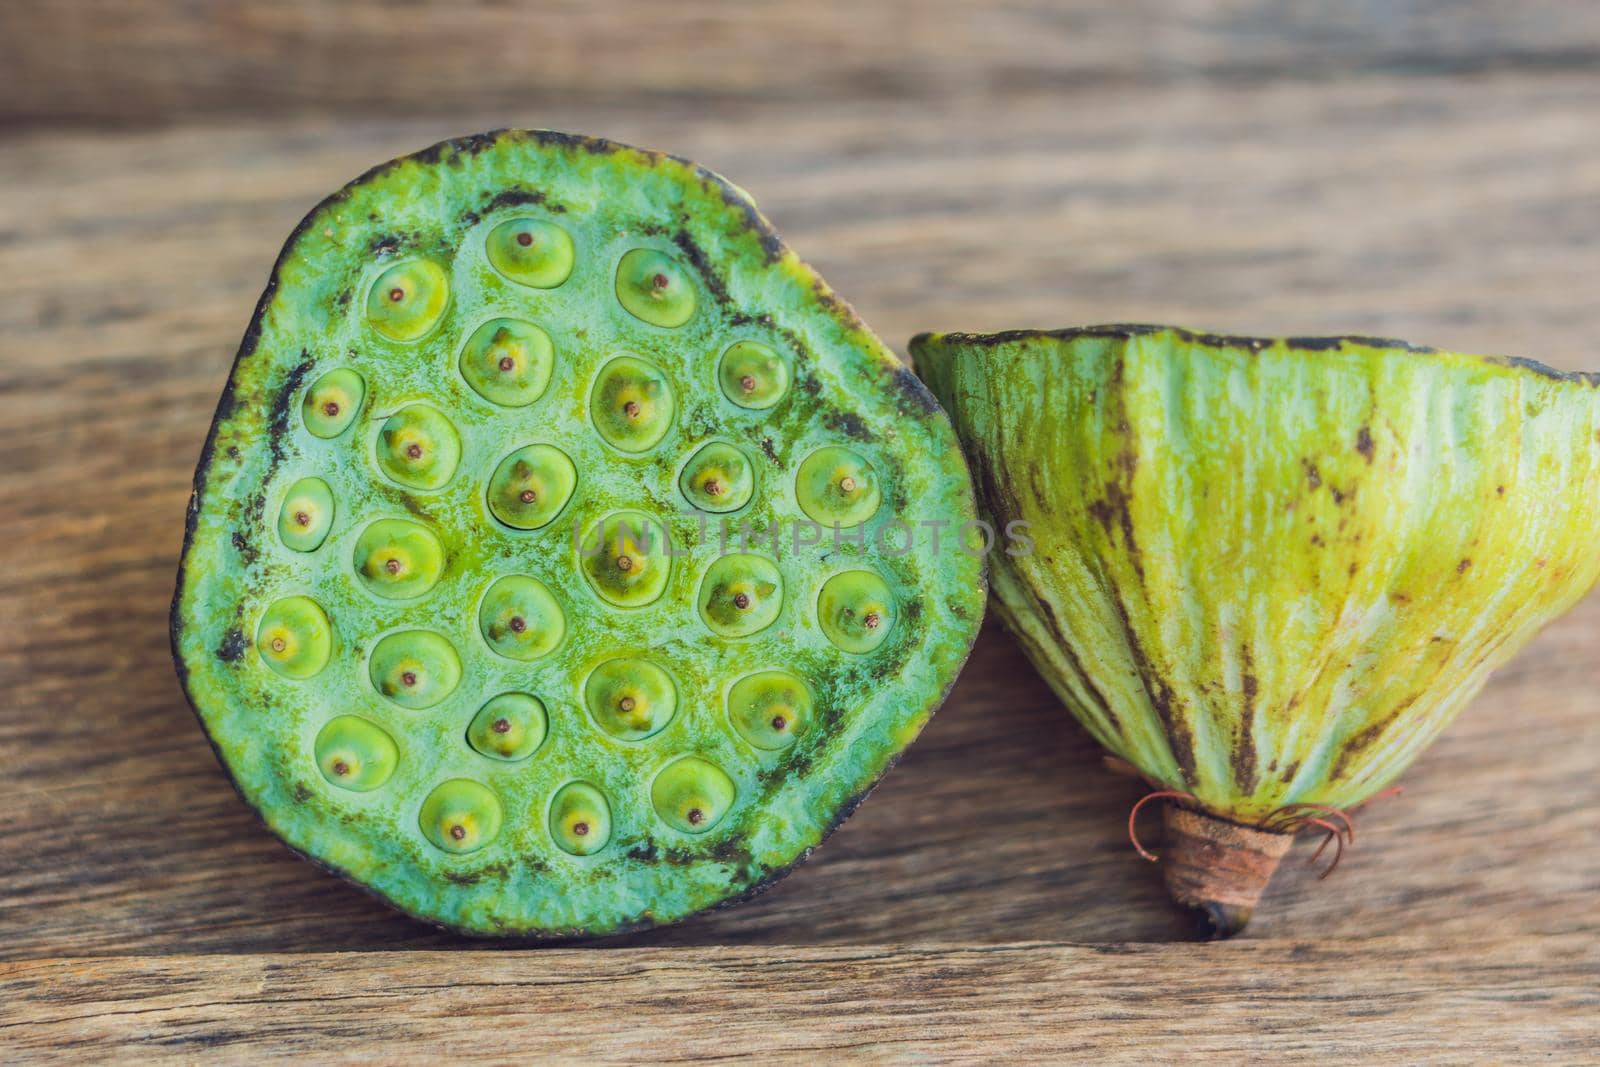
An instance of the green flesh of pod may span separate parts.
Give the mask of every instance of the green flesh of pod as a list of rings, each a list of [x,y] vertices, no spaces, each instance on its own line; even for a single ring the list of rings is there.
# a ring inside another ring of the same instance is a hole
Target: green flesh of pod
[[[185,691],[243,797],[288,844],[423,919],[483,935],[547,937],[605,934],[676,920],[747,896],[781,876],[829,833],[915,738],[952,683],[977,632],[986,596],[983,558],[956,550],[951,532],[976,518],[968,472],[947,420],[922,385],[775,235],[741,191],[692,164],[602,141],[517,130],[445,144],[374,170],[316,209],[288,241],[241,349],[199,470],[173,617],[174,649]],[[844,651],[817,610],[825,583],[846,570],[879,575],[900,615],[872,651]],[[822,455],[863,476],[854,496],[798,490],[807,458]],[[314,504],[301,527],[286,500]],[[946,522],[939,549],[924,521]]]
[[[1198,334],[1169,327],[1110,326],[1046,333],[920,336],[911,343],[919,368],[950,410],[974,467],[986,520],[999,532],[1016,522],[1020,536],[991,556],[997,607],[1045,678],[1095,739],[1161,787],[1192,794],[1194,806],[1238,823],[1261,824],[1292,803],[1352,808],[1391,783],[1477,693],[1490,672],[1595,584],[1600,567],[1600,376],[1562,374],[1526,361],[1463,355],[1367,338],[1252,339]]]

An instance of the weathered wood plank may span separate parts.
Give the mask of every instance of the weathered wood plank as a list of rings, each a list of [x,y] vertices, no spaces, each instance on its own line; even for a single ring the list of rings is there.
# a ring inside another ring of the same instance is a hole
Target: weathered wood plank
[[[1039,1062],[1086,1056],[1099,1063],[1207,1062],[1590,1062],[1600,1049],[1600,948],[1563,939],[1497,938],[1453,949],[1418,937],[1351,943],[1258,942],[1205,947],[1008,945],[455,953],[433,952],[46,960],[0,965],[0,1051],[10,1056],[63,1059],[301,1056],[324,1062],[440,1056],[601,1061],[816,1061],[817,1056],[919,1061]]]
[[[309,0],[216,0],[178,5],[163,0],[12,0],[0,8],[0,117],[16,120],[151,121],[206,115],[341,111],[393,117],[499,107],[534,116],[576,100],[601,101],[642,113],[674,101],[918,99],[943,102],[1086,85],[1314,79],[1376,73],[1422,76],[1514,70],[1535,73],[1590,70],[1600,58],[1600,8],[1561,0],[1394,0],[1379,4],[1297,4],[1263,0],[1211,0],[1174,6],[1165,0],[1061,4],[956,0],[810,0],[800,18],[792,5],[685,0],[670,4],[619,4],[358,0],[333,5]]]
[[[913,331],[1154,319],[1234,332],[1361,332],[1545,358],[1563,367],[1599,368],[1600,278],[1600,81],[1551,76],[1078,90],[930,107],[890,102],[834,109],[755,103],[714,119],[689,103],[648,111],[561,105],[538,120],[697,156],[755,191],[786,236],[898,348]],[[282,237],[315,200],[372,163],[437,138],[493,125],[504,113],[438,121],[235,124],[109,136],[37,133],[8,139],[0,156],[0,344],[0,423],[7,440],[0,476],[0,802],[12,831],[0,837],[0,957],[426,946],[446,941],[291,857],[233,798],[181,699],[168,659],[165,623],[191,470],[233,351]],[[822,942],[931,938],[958,941],[1163,939],[1179,935],[1152,871],[1132,857],[1120,825],[1138,787],[1100,771],[1097,756],[1003,635],[988,631],[952,701],[864,809],[792,879],[754,903],[639,940],[654,944]],[[1568,933],[1595,943],[1600,882],[1600,598],[1592,597],[1514,662],[1407,779],[1408,794],[1364,814],[1360,845],[1330,882],[1291,862],[1256,922],[1258,936],[1351,937],[1429,929],[1468,945],[1489,933]]]

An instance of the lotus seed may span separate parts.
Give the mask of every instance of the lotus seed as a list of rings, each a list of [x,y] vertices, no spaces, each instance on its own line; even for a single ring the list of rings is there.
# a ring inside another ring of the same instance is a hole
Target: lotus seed
[[[551,837],[560,849],[574,856],[591,856],[604,849],[611,838],[611,808],[604,794],[595,786],[582,781],[568,783],[555,793],[549,809],[548,826]]]
[[[893,596],[887,583],[877,574],[862,569],[835,574],[823,585],[818,601],[818,616],[823,632],[834,645],[847,653],[868,654],[884,642],[891,629],[895,608]]]
[[[666,587],[671,565],[667,535],[660,523],[641,512],[626,511],[615,513],[593,524],[583,535],[579,544],[580,566],[591,587],[607,603],[620,607],[643,607],[658,599]]]
[[[439,581],[445,566],[444,549],[437,535],[426,526],[408,519],[389,518],[378,520],[366,526],[354,545],[352,564],[363,586],[374,595],[387,599],[413,599],[429,592]]]
[[[418,819],[422,833],[435,847],[447,853],[465,855],[491,844],[499,834],[503,819],[503,811],[499,798],[487,787],[471,779],[455,778],[441,783],[428,795],[421,808]]]
[[[279,538],[287,548],[299,552],[312,552],[321,546],[330,531],[334,515],[334,502],[331,490],[324,480],[307,476],[295,482],[289,489],[280,508],[278,527]]]
[[[293,596],[276,601],[262,615],[258,629],[257,646],[266,665],[282,676],[298,680],[314,677],[326,666],[333,649],[332,628],[328,617],[317,602],[305,596]]]
[[[484,595],[479,612],[479,626],[484,639],[494,652],[509,659],[526,662],[545,657],[561,643],[566,631],[565,615],[549,588],[539,580],[527,575],[509,575],[496,580]]]
[[[711,564],[702,582],[699,598],[700,615],[709,629],[725,637],[745,637],[760,632],[775,621],[783,605],[783,580],[777,564],[768,558],[752,554],[730,554],[719,558]]]
[[[658,816],[669,826],[682,832],[695,834],[707,832],[723,819],[736,800],[736,789],[733,782],[723,770],[706,760],[692,756],[686,756],[672,763],[657,775],[651,787],[652,804]]]
[[[367,302],[367,322],[382,336],[394,341],[407,342],[418,340],[430,333],[440,321],[450,300],[449,281],[443,268],[431,260],[418,259],[393,265],[383,272],[374,283]]]
[[[687,272],[674,258],[662,252],[646,249],[635,249],[626,253],[619,262],[616,274],[615,287],[618,300],[627,311],[638,319],[657,327],[672,328],[682,326],[694,315],[697,301],[696,292]]]
[[[547,736],[549,727],[547,711],[543,702],[530,694],[513,692],[499,695],[486,702],[474,716],[467,730],[467,739],[470,746],[483,756],[502,761],[521,761],[531,756],[541,748]]]
[[[809,518],[825,526],[855,527],[872,518],[881,506],[881,494],[876,473],[868,462],[853,450],[840,446],[826,446],[811,453],[801,464],[796,479],[796,496],[801,508]]]
[[[574,242],[566,230],[550,221],[528,217],[518,217],[501,222],[490,231],[486,241],[487,258],[496,271],[513,282],[533,288],[551,289],[562,285],[572,273],[576,258]]]
[[[461,442],[455,427],[443,413],[430,405],[415,403],[407,406],[388,417],[383,424],[377,440],[377,457],[379,465],[387,476],[399,484],[420,490],[436,490],[448,483],[454,474],[461,457]]]
[[[463,346],[458,361],[460,373],[469,386],[486,401],[505,407],[524,407],[540,399],[549,384],[554,363],[554,346],[549,336],[541,327],[521,319],[497,318],[484,323],[472,333]]]
[[[460,660],[453,646],[443,636],[430,631],[412,630],[390,634],[377,641],[370,656],[369,671],[372,683],[382,695],[403,708],[420,710],[432,707],[449,696],[460,682],[462,671]]]
[[[814,713],[814,699],[808,686],[796,675],[780,670],[768,670],[742,677],[729,688],[726,703],[729,720],[735,731],[748,743],[759,750],[774,751],[785,749],[806,733]]]
[[[716,514],[732,512],[744,507],[751,499],[755,486],[754,468],[747,456],[736,446],[723,442],[711,442],[703,446],[692,455],[679,477],[679,488],[688,503],[699,510]]]
[[[518,530],[538,530],[552,522],[570,499],[577,485],[577,472],[572,460],[561,450],[550,445],[536,444],[517,449],[500,462],[488,482],[487,501],[490,512],[499,522]]]
[[[380,727],[364,718],[352,715],[342,715],[329,720],[318,733],[313,746],[315,759],[326,781],[342,789],[360,792],[369,792],[383,786],[390,778],[398,763],[398,749],[392,737]]]
[[[676,406],[673,391],[664,374],[651,363],[633,356],[619,356],[606,364],[597,375],[591,392],[590,407],[595,426],[602,439],[619,450],[628,453],[643,453],[661,441],[671,424]]]
[[[789,363],[771,346],[755,341],[739,341],[728,347],[719,359],[718,376],[721,389],[726,398],[740,407],[755,410],[765,410],[778,404],[788,391],[790,380]]]
[[[677,708],[677,691],[672,679],[661,667],[643,658],[629,657],[610,660],[598,666],[584,683],[583,699],[595,723],[609,735],[625,741],[640,741],[660,731],[672,720]]]
[[[302,404],[302,417],[307,430],[318,438],[329,439],[339,436],[352,422],[365,396],[365,383],[362,377],[353,370],[342,368],[329,371],[317,379],[307,391]]]

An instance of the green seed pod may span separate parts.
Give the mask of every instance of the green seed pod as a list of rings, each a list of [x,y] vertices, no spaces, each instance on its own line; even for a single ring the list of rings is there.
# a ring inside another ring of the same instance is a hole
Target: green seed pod
[[[968,471],[948,421],[921,383],[775,234],[746,195],[714,174],[672,157],[552,132],[508,131],[444,144],[372,170],[314,210],[288,239],[242,344],[198,470],[173,614],[173,648],[185,692],[241,795],[289,845],[427,922],[504,938],[602,935],[673,921],[748,896],[780,877],[823,841],[915,738],[950,687],[979,627],[986,591],[982,556],[959,551],[956,532],[976,520]],[[894,591],[893,637],[864,653],[840,650],[816,608],[821,585],[839,570],[871,571]],[[381,728],[400,754],[393,774],[363,793],[329,784],[313,739],[330,719],[348,713]],[[656,777],[684,756],[720,769],[732,791],[702,787],[702,813],[722,811],[710,833],[683,832],[685,807],[653,800]],[[850,500],[815,494],[847,523],[817,522],[795,499],[802,463],[838,448],[863,480]],[[280,531],[284,500],[309,476],[329,486],[338,510],[319,549],[302,552]],[[734,586],[757,579],[744,609]]]
[[[748,503],[754,491],[755,479],[753,467],[747,457],[735,446],[722,442],[711,442],[699,449],[691,458],[680,475],[679,484],[687,503],[693,508],[710,513],[724,513],[738,510]]]
[[[262,616],[257,633],[257,648],[263,661],[274,671],[287,678],[301,680],[313,677],[325,667],[332,653],[332,629],[327,615],[316,601],[304,596],[292,596],[273,603]]]
[[[378,596],[390,599],[411,599],[425,594],[437,584],[444,567],[444,550],[437,536],[424,525],[405,519],[381,519],[367,526],[356,542],[352,561],[356,574],[366,588]]]
[[[546,656],[560,644],[565,633],[565,615],[556,599],[544,583],[525,575],[510,575],[499,579],[491,585],[480,604],[479,625],[484,639],[495,652],[509,659],[520,661],[532,661]]]
[[[768,670],[745,676],[734,683],[727,694],[727,709],[730,722],[739,735],[755,748],[770,751],[784,750],[805,734],[813,718],[814,698],[802,679],[786,671]]]
[[[463,378],[472,389],[491,403],[507,407],[524,407],[538,400],[548,386],[554,361],[554,347],[548,334],[535,324],[522,320],[502,317],[485,322],[474,331],[464,344],[459,359],[459,368]]]
[[[647,249],[633,249],[624,254],[618,264],[615,282],[616,295],[622,306],[638,319],[658,327],[673,328],[682,326],[694,315],[697,299],[694,283],[688,271],[673,257],[663,252]]]
[[[754,554],[731,554],[719,558],[710,565],[702,582],[699,597],[700,614],[707,627],[719,635],[730,637],[744,637],[763,630],[775,621],[783,605],[783,582],[777,564],[771,560]]]
[[[398,764],[398,749],[389,734],[368,720],[354,715],[343,715],[331,719],[319,732],[314,743],[314,753],[317,764],[327,782],[342,789],[360,792],[372,791],[385,785]]]
[[[548,717],[544,704],[533,696],[523,693],[505,693],[491,699],[477,712],[468,728],[467,739],[472,748],[483,755],[497,760],[520,761],[534,754],[544,742],[548,732]]]
[[[571,459],[559,449],[549,445],[530,445],[518,449],[501,461],[488,483],[487,494],[488,507],[495,518],[513,528],[523,530],[538,530],[552,522],[571,497],[577,484],[576,469]]]
[[[1210,336],[1166,327],[1112,326],[1049,333],[919,336],[911,346],[932,387],[948,402],[973,463],[989,523],[1010,541],[994,553],[996,605],[1046,679],[1093,737],[1158,787],[1183,795],[1168,811],[1167,885],[1211,936],[1241,928],[1296,827],[1317,811],[1334,820],[1393,782],[1507,658],[1595,583],[1600,565],[1600,377],[1557,373],[1531,362],[1468,356],[1361,338],[1262,339]]]
[[[332,492],[326,482],[319,478],[307,477],[295,482],[286,494],[280,507],[278,525],[279,536],[285,546],[297,552],[313,552],[324,542],[332,525],[335,508]]]
[[[461,855],[472,853],[490,844],[498,837],[503,819],[502,803],[489,788],[471,779],[457,778],[442,782],[428,795],[419,812],[418,821],[423,836],[435,847],[447,853]]]
[[[828,446],[811,453],[800,465],[796,481],[796,497],[801,508],[811,519],[826,526],[855,527],[871,519],[881,506],[881,491],[877,474],[866,460],[854,450],[837,446]]]
[[[424,490],[436,490],[448,483],[460,462],[461,446],[459,435],[449,419],[435,408],[424,404],[411,404],[385,419],[377,440],[377,460],[384,473],[401,485]]]
[[[596,724],[609,735],[627,741],[639,741],[656,734],[672,720],[677,708],[677,690],[669,674],[654,663],[641,658],[619,658],[604,662],[591,673],[584,686],[584,701]]]
[[[558,224],[545,220],[528,217],[516,217],[495,226],[486,239],[486,256],[491,265],[505,277],[522,285],[542,289],[554,289],[565,283],[571,274],[575,263],[575,247],[571,236]]]
[[[550,834],[557,847],[574,856],[588,856],[602,851],[610,841],[612,831],[610,806],[604,794],[587,782],[571,782],[556,793],[549,810],[548,825]]]
[[[608,603],[621,607],[643,607],[658,599],[666,587],[671,565],[670,544],[665,528],[657,521],[638,511],[616,512],[592,526],[581,537],[578,547],[583,573],[596,593]]]
[[[401,707],[416,710],[429,708],[441,702],[455,690],[461,679],[461,663],[453,646],[441,635],[429,631],[413,630],[386,635],[374,646],[368,666],[372,684],[381,694]]]
[[[723,354],[719,362],[718,377],[723,394],[736,405],[753,410],[763,410],[775,406],[788,391],[791,376],[788,362],[771,346],[755,341],[740,341],[730,346]]]
[[[326,439],[337,437],[352,423],[359,411],[365,396],[365,382],[358,373],[346,367],[327,371],[307,390],[302,402],[302,415],[307,430],[316,437]]]
[[[822,587],[818,600],[818,616],[821,627],[831,642],[843,651],[855,654],[865,654],[879,647],[893,630],[897,614],[895,599],[888,585],[881,576],[863,569],[836,573]]]
[[[390,340],[405,342],[415,341],[429,334],[440,321],[450,300],[449,278],[443,268],[430,260],[414,260],[394,265],[382,272],[370,286],[366,303],[367,321],[374,330]]]
[[[698,834],[707,832],[720,823],[736,800],[736,788],[729,776],[715,765],[698,757],[686,756],[670,764],[657,775],[651,787],[651,803],[663,822],[680,832]]]
[[[672,387],[660,370],[644,360],[629,356],[620,356],[607,363],[596,377],[590,400],[590,406],[596,428],[603,439],[619,450],[631,453],[644,452],[660,442],[671,426],[675,405]]]

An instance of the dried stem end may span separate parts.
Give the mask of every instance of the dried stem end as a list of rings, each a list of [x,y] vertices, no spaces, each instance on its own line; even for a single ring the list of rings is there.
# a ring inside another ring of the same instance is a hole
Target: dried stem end
[[[1168,803],[1164,813],[1166,839],[1162,852],[1162,866],[1167,888],[1173,899],[1193,915],[1197,934],[1205,940],[1227,939],[1243,930],[1278,865],[1293,843],[1293,834],[1257,830]]]

